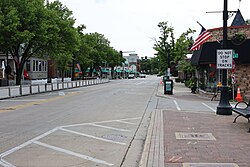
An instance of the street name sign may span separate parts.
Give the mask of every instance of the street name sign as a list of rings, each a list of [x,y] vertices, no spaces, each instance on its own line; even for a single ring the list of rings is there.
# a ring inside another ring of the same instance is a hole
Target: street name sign
[[[218,49],[217,52],[217,69],[232,69],[233,65],[233,50],[231,49]]]

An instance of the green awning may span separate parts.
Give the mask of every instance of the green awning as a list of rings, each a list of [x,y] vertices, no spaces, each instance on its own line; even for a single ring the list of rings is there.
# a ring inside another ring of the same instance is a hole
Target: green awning
[[[102,69],[101,68],[102,72],[106,72],[107,73],[111,71],[108,69]]]

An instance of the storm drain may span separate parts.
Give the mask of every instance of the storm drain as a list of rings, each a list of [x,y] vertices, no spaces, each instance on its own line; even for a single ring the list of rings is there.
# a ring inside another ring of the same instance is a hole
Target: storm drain
[[[183,167],[239,167],[237,164],[233,163],[183,163]]]
[[[108,135],[103,135],[102,138],[110,140],[115,141],[121,142],[125,140],[127,137],[123,135],[111,134],[106,134]]]
[[[214,136],[213,137],[212,133],[191,133],[177,132],[175,133],[176,139],[194,140],[216,140]]]

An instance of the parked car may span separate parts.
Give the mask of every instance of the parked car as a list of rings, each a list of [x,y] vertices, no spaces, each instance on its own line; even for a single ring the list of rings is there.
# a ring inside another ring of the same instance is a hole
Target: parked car
[[[146,74],[140,74],[140,78],[146,78]]]
[[[132,73],[128,75],[128,79],[134,79],[135,78],[135,74],[132,74]]]

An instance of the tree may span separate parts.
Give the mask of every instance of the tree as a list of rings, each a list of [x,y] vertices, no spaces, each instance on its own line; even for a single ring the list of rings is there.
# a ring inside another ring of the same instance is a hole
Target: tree
[[[159,59],[157,55],[156,57],[154,57],[150,59],[151,69],[151,73],[154,74],[158,74],[159,72]]]
[[[121,66],[124,61],[125,63],[125,60],[119,52],[112,47],[110,47],[107,52],[106,54],[105,61],[110,68],[111,66],[111,77],[114,78],[114,67],[117,66]]]
[[[76,32],[74,28],[73,29],[74,20],[72,17],[72,12],[70,11],[58,1],[44,3],[44,0],[5,0],[0,2],[0,45],[1,51],[10,53],[15,61],[16,71],[16,84],[21,85],[22,73],[25,63],[30,57],[39,55],[41,57],[47,56],[48,54],[54,56],[58,53],[68,53],[76,48],[77,40]]]
[[[174,63],[177,64],[178,64],[178,62],[185,59],[186,58],[186,54],[190,53],[192,52],[188,49],[190,49],[193,43],[193,39],[189,35],[195,32],[195,30],[191,30],[190,27],[186,32],[182,33],[180,37],[176,40],[175,44],[174,53],[175,57],[174,55]]]
[[[162,72],[168,68],[165,67],[171,68],[169,67],[168,66],[169,63],[170,65],[173,58],[174,41],[174,29],[172,26],[168,26],[168,22],[160,22],[158,25],[158,26],[160,29],[161,37],[160,35],[159,40],[157,40],[155,39],[154,49],[158,52],[158,56],[160,60],[160,71]]]

